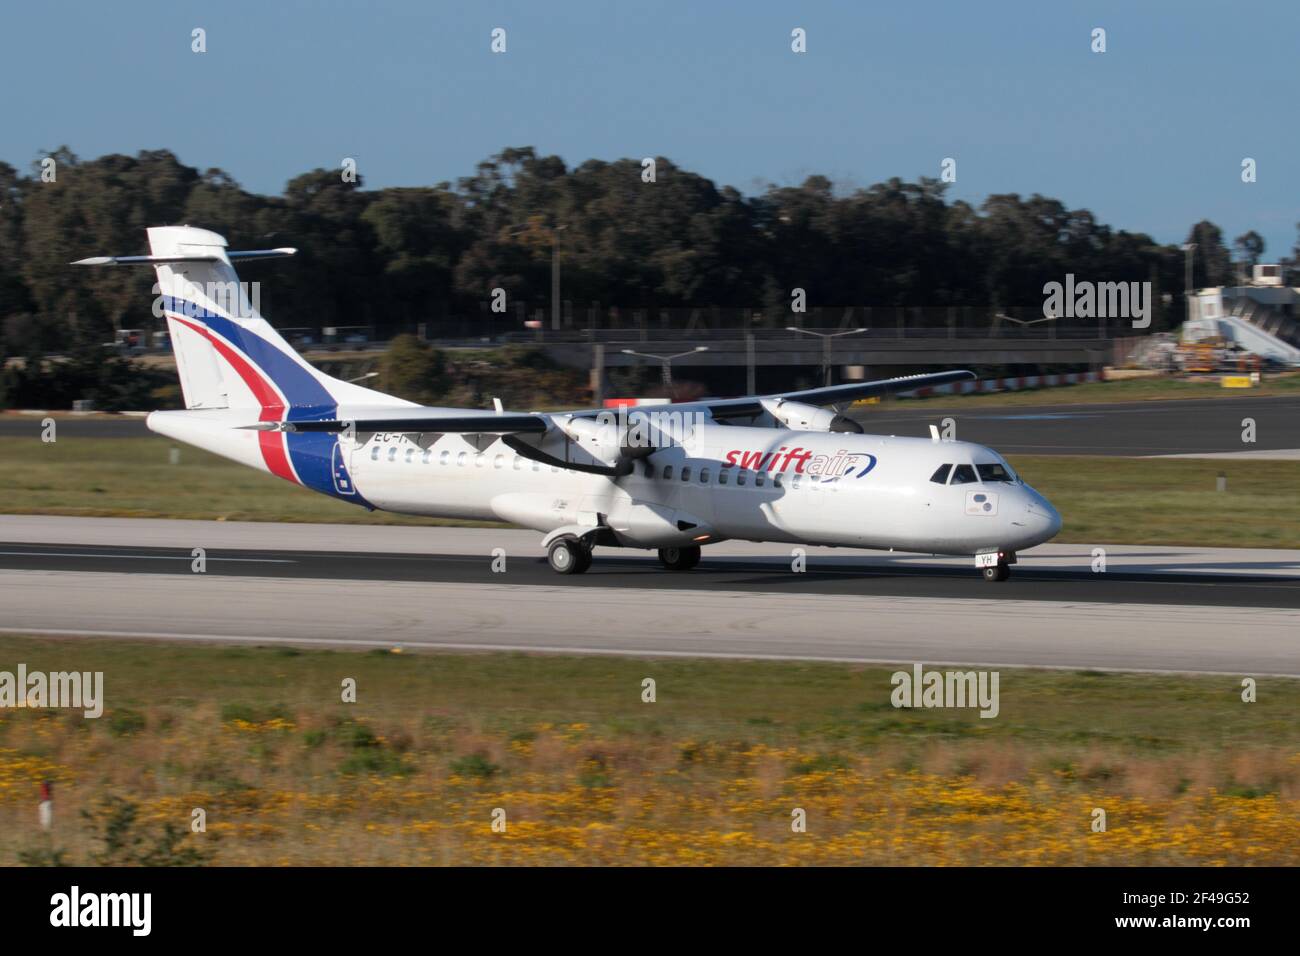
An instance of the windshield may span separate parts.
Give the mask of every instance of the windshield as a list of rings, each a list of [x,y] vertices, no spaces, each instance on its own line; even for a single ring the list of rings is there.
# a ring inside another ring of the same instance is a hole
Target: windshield
[[[975,471],[972,465],[966,464],[957,464],[953,469],[950,484],[954,485],[958,484],[975,483],[977,479]]]
[[[1003,482],[1014,483],[1016,479],[1009,468],[1000,463],[980,463],[976,465],[980,479],[985,483],[996,482]]]

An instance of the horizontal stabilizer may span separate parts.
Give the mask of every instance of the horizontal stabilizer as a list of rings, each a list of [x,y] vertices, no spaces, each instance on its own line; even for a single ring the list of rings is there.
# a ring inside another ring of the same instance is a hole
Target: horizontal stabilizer
[[[153,265],[188,262],[200,263],[210,263],[222,261],[220,256],[210,255],[185,255],[163,256],[140,255],[132,256],[108,256],[92,257],[72,262],[72,265],[100,266],[105,265]],[[245,261],[257,259],[280,258],[296,255],[296,248],[282,248],[261,250],[229,251],[225,256],[232,261]]]

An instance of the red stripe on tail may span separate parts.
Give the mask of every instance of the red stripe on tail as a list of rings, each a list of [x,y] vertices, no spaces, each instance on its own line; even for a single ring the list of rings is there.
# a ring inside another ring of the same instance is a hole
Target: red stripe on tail
[[[207,329],[169,312],[169,317],[206,338],[229,364],[233,367],[261,405],[260,421],[281,421],[285,410],[283,401],[260,372],[249,362],[223,342],[214,337]],[[292,481],[298,481],[287,455],[283,432],[258,432],[259,446],[268,469],[277,476]]]

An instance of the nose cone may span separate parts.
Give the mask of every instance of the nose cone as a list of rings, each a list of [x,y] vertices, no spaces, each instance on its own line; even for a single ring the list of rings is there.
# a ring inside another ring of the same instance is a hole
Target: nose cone
[[[1030,523],[1036,543],[1040,543],[1050,540],[1058,534],[1062,525],[1061,515],[1044,496],[1026,486],[1029,497],[1027,508]]]

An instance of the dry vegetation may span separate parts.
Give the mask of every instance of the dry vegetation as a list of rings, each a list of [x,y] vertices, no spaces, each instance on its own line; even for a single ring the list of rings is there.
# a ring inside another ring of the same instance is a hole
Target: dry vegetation
[[[1263,679],[1258,703],[1243,704],[1237,678],[1002,671],[1000,717],[983,721],[970,711],[894,709],[889,702],[889,669],[818,664],[331,652],[0,638],[0,668],[104,670],[108,707],[98,722],[64,711],[0,710],[0,862],[165,862],[196,858],[217,864],[1134,864],[1296,864],[1300,849],[1300,682]],[[40,781],[54,784],[57,820],[49,837],[36,824]],[[134,854],[105,853],[107,833],[139,837]],[[340,702],[342,678],[357,679],[358,703]],[[207,812],[207,834],[188,833],[195,807]],[[1093,808],[1107,810],[1108,832],[1091,832]],[[657,702],[640,700],[645,676],[657,680]],[[807,833],[790,830],[795,807],[807,811]],[[491,830],[494,809],[505,810],[505,833]]]

